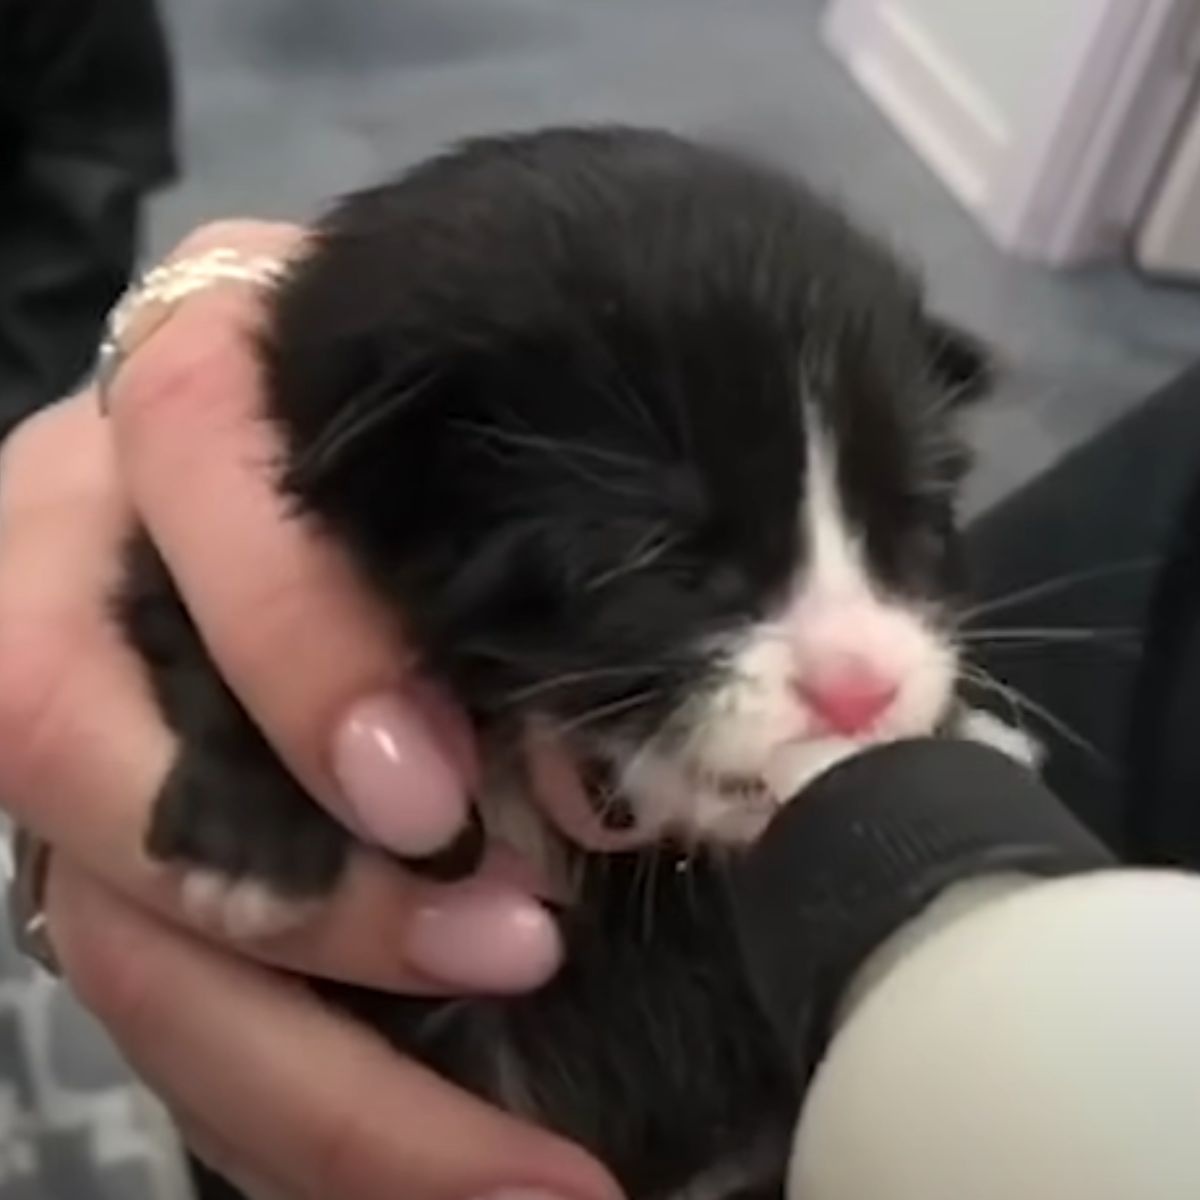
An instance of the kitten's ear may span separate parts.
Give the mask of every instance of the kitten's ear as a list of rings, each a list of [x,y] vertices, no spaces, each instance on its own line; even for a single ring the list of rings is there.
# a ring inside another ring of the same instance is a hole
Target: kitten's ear
[[[1000,373],[999,364],[991,348],[979,338],[958,326],[928,314],[924,319],[924,326],[928,360],[933,377],[942,384],[956,406],[972,403],[982,398],[992,390]]]

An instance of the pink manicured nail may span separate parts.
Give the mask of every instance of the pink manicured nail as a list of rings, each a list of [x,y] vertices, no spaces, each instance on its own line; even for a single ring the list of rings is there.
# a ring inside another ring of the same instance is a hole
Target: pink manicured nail
[[[360,834],[406,857],[425,857],[445,848],[460,831],[466,818],[466,791],[457,771],[417,713],[390,694],[363,699],[348,712],[334,736],[332,768]]]
[[[504,993],[528,990],[545,982],[556,970],[561,960],[562,949],[557,925],[549,912],[540,903],[517,891],[486,884],[474,884],[448,890],[417,911],[409,926],[405,949],[410,965],[437,982],[470,991]]]

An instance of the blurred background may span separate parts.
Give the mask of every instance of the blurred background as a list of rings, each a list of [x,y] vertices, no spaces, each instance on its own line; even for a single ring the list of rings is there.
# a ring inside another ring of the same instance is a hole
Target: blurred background
[[[981,504],[1040,468],[1200,352],[1200,299],[1191,293],[1140,280],[1118,244],[1104,262],[1060,271],[1007,254],[828,47],[824,28],[837,9],[866,10],[864,37],[870,36],[870,9],[928,11],[931,38],[942,15],[949,54],[962,42],[962,71],[997,107],[1036,95],[1042,74],[1066,74],[1069,52],[1101,11],[1139,10],[1142,0],[1007,0],[1003,6],[951,0],[831,4],[816,0],[336,0],[167,0],[163,8],[174,37],[181,91],[182,180],[153,210],[151,243],[158,250],[199,220],[226,213],[308,215],[329,195],[399,169],[463,134],[556,122],[621,119],[716,135],[764,152],[834,194],[923,268],[937,305],[995,342],[1013,366],[1013,379],[983,420],[984,454],[973,495]],[[972,74],[971,49],[1000,47]]]
[[[139,78],[152,155],[112,138],[122,175],[106,175],[88,138],[67,150],[32,84],[15,88],[17,53],[32,44],[18,9],[67,14],[52,36],[70,44],[73,14],[115,12],[117,1],[0,0],[0,414],[13,417],[77,379],[105,311],[138,255],[151,260],[198,222],[229,215],[308,217],[330,196],[397,171],[462,135],[551,123],[616,120],[663,125],[747,146],[789,167],[839,199],[923,270],[936,308],[991,340],[1009,368],[999,396],[978,415],[981,464],[969,499],[977,510],[1041,469],[1200,357],[1200,294],[1189,287],[1200,260],[1200,134],[1192,122],[1200,5],[1190,0],[1018,0],[989,5],[963,0],[318,0],[160,0],[173,88],[134,61],[152,43],[118,40],[85,73],[110,98]],[[92,1024],[0,943],[0,1200],[181,1200],[190,1188],[152,1114],[126,1085],[121,1065]],[[79,254],[107,245],[102,266],[54,275],[35,251],[60,200],[31,200],[47,173],[22,175],[22,153],[34,158],[47,125],[51,158],[72,160],[56,177],[75,210],[112,238],[77,238]],[[56,325],[73,295],[76,315],[69,334]],[[112,110],[125,122],[139,122],[128,96]],[[37,344],[43,370],[20,376]],[[53,99],[78,102],[83,92],[69,85]]]

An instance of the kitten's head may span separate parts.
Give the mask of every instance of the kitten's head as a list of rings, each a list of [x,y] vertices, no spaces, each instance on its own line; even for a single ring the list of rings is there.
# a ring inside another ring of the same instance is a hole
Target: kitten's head
[[[950,634],[954,498],[965,459],[953,428],[956,402],[977,390],[986,371],[972,344],[925,317],[916,287],[887,254],[788,178],[663,134],[619,130],[551,133],[479,142],[336,210],[281,302],[269,355],[276,411],[292,442],[292,488],[343,535],[398,602],[431,663],[485,721],[535,724],[569,746],[598,799],[619,793],[642,831],[738,841],[759,830],[775,802],[776,761],[821,763],[843,748],[932,732],[946,714],[956,683],[956,655]]]

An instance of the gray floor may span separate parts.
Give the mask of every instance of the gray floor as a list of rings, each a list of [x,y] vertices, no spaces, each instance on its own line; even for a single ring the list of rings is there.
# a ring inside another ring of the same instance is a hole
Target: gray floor
[[[982,460],[972,500],[980,504],[1035,471],[1200,353],[1200,294],[1146,286],[1119,267],[1058,276],[1000,255],[822,50],[817,37],[818,0],[165,0],[182,74],[186,171],[183,182],[158,206],[152,240],[157,249],[203,218],[239,213],[304,217],[328,196],[397,169],[463,134],[553,122],[618,118],[734,137],[791,166],[834,193],[923,267],[937,304],[995,341],[1014,369],[1000,400],[980,417]]]

